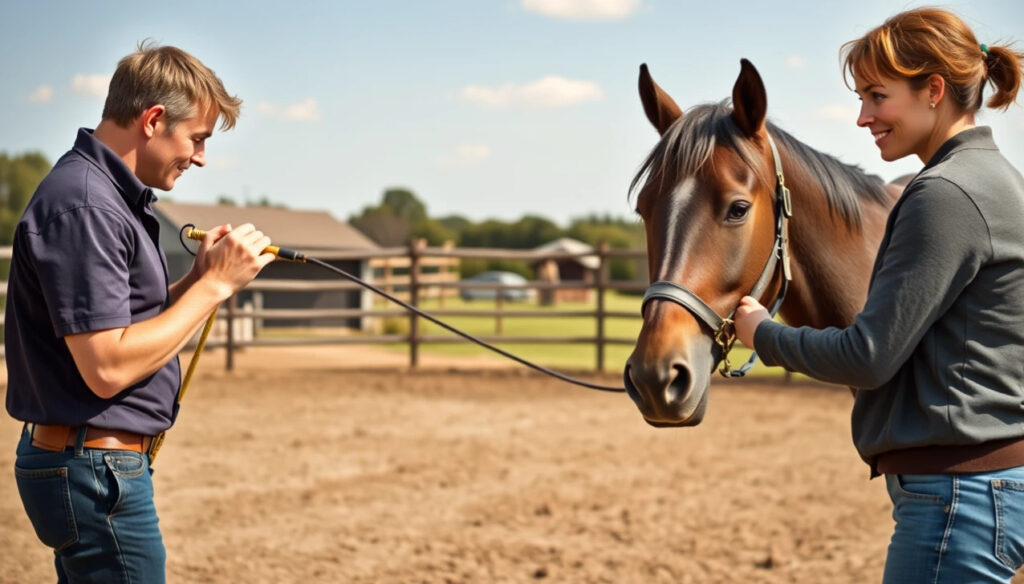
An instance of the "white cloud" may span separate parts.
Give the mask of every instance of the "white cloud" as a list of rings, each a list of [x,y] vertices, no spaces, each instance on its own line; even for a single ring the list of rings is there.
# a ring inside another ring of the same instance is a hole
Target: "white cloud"
[[[487,107],[506,107],[517,105],[542,108],[565,107],[588,101],[601,100],[604,94],[599,85],[591,81],[572,80],[557,76],[548,76],[524,85],[506,84],[496,87],[488,87],[471,85],[464,88],[461,93],[463,99],[468,102]]]
[[[816,109],[814,113],[815,117],[822,119],[847,121],[856,120],[857,111],[847,105],[834,104],[829,104]]]
[[[525,10],[552,17],[573,20],[614,20],[626,18],[636,11],[642,0],[522,0],[522,6]]]
[[[103,98],[106,96],[111,76],[99,74],[76,74],[72,81],[72,89],[75,94],[96,98]]]
[[[786,58],[786,66],[791,69],[803,69],[806,63],[804,58],[799,55],[791,55]]]
[[[315,122],[321,120],[321,115],[318,101],[314,98],[308,98],[303,101],[295,104],[285,106],[281,106],[268,102],[260,102],[257,106],[257,111],[266,116],[294,122]]]
[[[29,96],[29,100],[34,103],[41,104],[51,101],[55,93],[53,87],[46,85],[41,85],[34,89]]]
[[[463,144],[458,147],[457,152],[457,156],[460,161],[467,162],[475,162],[483,160],[490,156],[490,148],[484,144]]]
[[[485,144],[479,143],[466,143],[458,146],[454,153],[443,155],[438,158],[439,163],[445,166],[464,166],[474,164],[482,161],[490,157],[491,152],[490,147]]]

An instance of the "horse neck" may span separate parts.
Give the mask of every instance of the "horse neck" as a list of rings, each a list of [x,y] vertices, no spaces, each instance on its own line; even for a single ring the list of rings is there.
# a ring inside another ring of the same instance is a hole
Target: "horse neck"
[[[793,215],[790,221],[790,251],[793,277],[786,300],[780,311],[786,322],[795,326],[812,326],[818,328],[830,326],[848,326],[863,307],[874,261],[890,206],[879,204],[867,196],[861,198],[861,226],[848,223],[837,213],[830,211],[824,187],[813,178],[803,165],[792,162],[792,153],[783,153],[785,177],[793,200]]]

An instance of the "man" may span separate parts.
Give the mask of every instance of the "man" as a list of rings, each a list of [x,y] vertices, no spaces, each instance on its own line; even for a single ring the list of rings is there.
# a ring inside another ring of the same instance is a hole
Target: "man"
[[[16,479],[25,510],[41,542],[53,548],[59,582],[164,582],[165,553],[154,504],[148,454],[154,436],[168,429],[175,419],[180,372],[177,354],[218,304],[248,283],[274,256],[262,253],[270,241],[251,225],[214,227],[201,245],[189,274],[168,285],[165,259],[158,245],[158,224],[151,207],[155,189],[170,190],[185,170],[205,164],[205,144],[220,117],[224,131],[234,126],[242,101],[228,94],[219,78],[198,60],[177,48],[143,43],[137,51],[121,60],[112,79],[100,124],[94,130],[80,129],[73,148],[61,158],[39,186],[16,229],[6,308],[5,336],[8,372],[7,411],[25,425],[15,464]]]

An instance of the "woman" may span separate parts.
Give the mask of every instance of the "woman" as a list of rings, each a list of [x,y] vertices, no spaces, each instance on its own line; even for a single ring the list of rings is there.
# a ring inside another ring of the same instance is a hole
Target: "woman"
[[[877,257],[865,308],[846,329],[791,328],[773,321],[754,298],[744,298],[736,315],[737,335],[769,364],[858,389],[851,418],[854,443],[874,475],[885,474],[896,523],[885,568],[884,582],[1008,582],[1024,561],[1024,178],[997,150],[988,127],[974,125],[986,81],[996,89],[986,105],[1004,110],[1014,103],[1021,82],[1023,53],[978,43],[970,29],[954,14],[933,8],[900,13],[844,48],[844,68],[863,104],[856,124],[870,131],[884,161],[916,155],[925,165],[893,207]]]

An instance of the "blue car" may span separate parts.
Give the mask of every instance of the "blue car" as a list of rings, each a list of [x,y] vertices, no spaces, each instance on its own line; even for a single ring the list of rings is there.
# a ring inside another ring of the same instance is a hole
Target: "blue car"
[[[531,297],[532,290],[524,288],[503,289],[489,288],[477,288],[464,288],[460,290],[460,295],[463,300],[495,300],[500,290],[502,299],[515,301],[526,300]],[[500,271],[491,271],[478,274],[470,278],[462,279],[463,283],[481,283],[498,284],[506,286],[519,286],[528,284],[527,280],[520,275],[512,272]]]

